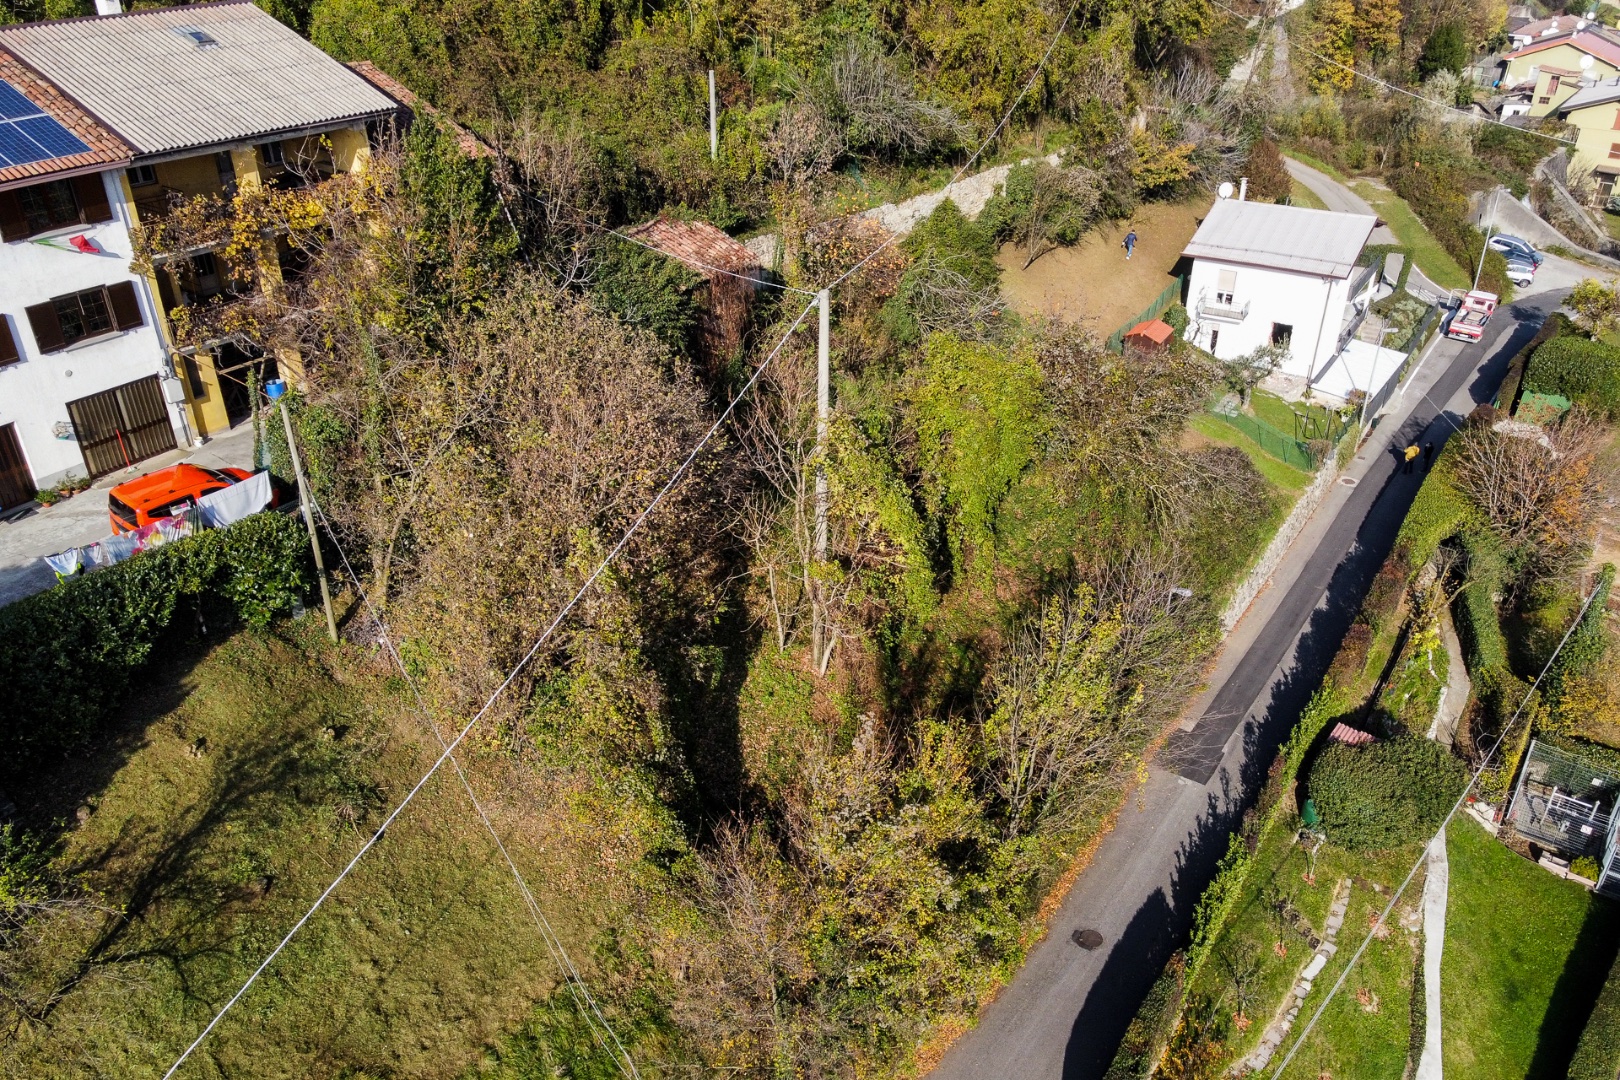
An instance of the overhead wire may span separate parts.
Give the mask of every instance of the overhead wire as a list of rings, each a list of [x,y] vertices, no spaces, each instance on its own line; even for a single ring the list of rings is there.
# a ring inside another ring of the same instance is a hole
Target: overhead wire
[[[471,803],[510,870],[524,902],[576,1005],[598,1044],[605,1051],[610,1049],[598,1030],[599,1023],[613,1045],[615,1061],[621,1072],[636,1080],[640,1080],[634,1061],[603,1014],[578,969],[534,897],[530,887],[481,804],[459,760],[453,754],[449,759]],[[357,594],[377,628],[383,645],[411,691],[424,724],[443,749],[447,746],[417,684],[395,646],[385,618],[373,603],[350,562],[335,529],[319,503],[311,493],[310,503],[332,543]]]
[[[1272,1074],[1270,1080],[1278,1080],[1303,1044],[1381,927],[1386,924],[1394,908],[1425,862],[1428,848],[1444,831],[1464,804],[1505,739],[1511,731],[1572,634],[1581,623],[1600,590],[1594,588],[1587,596],[1582,606],[1515,711],[1487,752],[1465,787],[1400,885],[1392,895],[1360,944]]]
[[[645,508],[637,516],[485,702],[457,734],[329,884],[164,1074],[164,1080],[171,1078],[353,870],[427,784],[524,669],[672,491],[677,483],[692,469],[698,457],[804,321],[817,302],[813,300],[802,309],[780,341],[759,365]]]
[[[782,288],[812,297],[774,348],[760,364],[652,500],[636,518],[481,707],[448,744],[434,731],[444,749],[431,765],[323,891],[164,1073],[164,1080],[169,1080],[198,1048],[345,879],[432,778],[527,665],[663,501],[724,424],[819,302],[820,296],[845,281],[899,237],[892,233],[884,242],[817,292],[787,285]],[[1080,0],[1073,0],[1032,74],[997,125],[955,174],[949,184],[957,183],[1010,120],[1039,77],[1076,11]],[[690,265],[689,260],[609,228],[610,233]],[[516,867],[486,817],[485,822],[528,897],[533,900]],[[719,267],[703,267],[736,276],[743,276]],[[469,783],[462,773],[470,797],[475,800]],[[537,904],[530,910],[539,915]]]

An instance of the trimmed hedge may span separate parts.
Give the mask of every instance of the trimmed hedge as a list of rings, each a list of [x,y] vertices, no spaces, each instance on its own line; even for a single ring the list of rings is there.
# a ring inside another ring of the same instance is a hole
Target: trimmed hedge
[[[1570,1065],[1568,1074],[1569,1080],[1614,1080],[1620,1073],[1620,959],[1617,959],[1591,1013]]]
[[[292,607],[313,583],[308,537],[297,520],[274,512],[254,515],[227,529],[205,532],[144,553],[0,609],[0,683],[6,687],[7,705],[0,715],[0,769],[13,774],[89,744],[124,698],[133,676],[149,661],[182,612],[199,611],[213,623],[239,621],[258,628]]]
[[[1620,350],[1610,345],[1576,336],[1553,338],[1538,348],[1531,358],[1524,380],[1524,389],[1539,393],[1560,395],[1610,417],[1620,416]]]
[[[1413,566],[1422,566],[1432,558],[1442,543],[1462,529],[1481,520],[1480,511],[1456,488],[1453,477],[1453,444],[1449,441],[1441,450],[1430,472],[1425,478],[1401,526],[1397,539],[1397,546],[1406,549],[1408,563]]]
[[[1407,736],[1358,747],[1333,742],[1323,750],[1311,769],[1306,785],[1330,840],[1348,850],[1384,850],[1429,839],[1468,781],[1464,767],[1443,747],[1429,739]]]
[[[1510,415],[1516,410],[1524,385],[1524,378],[1532,355],[1548,341],[1574,333],[1574,327],[1570,320],[1560,312],[1555,312],[1546,318],[1537,333],[1513,358],[1495,400],[1495,406],[1501,411]]]

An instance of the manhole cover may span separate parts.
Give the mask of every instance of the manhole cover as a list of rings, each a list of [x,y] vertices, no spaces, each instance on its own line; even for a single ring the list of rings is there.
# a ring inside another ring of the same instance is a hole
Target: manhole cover
[[[1353,477],[1346,476],[1339,479],[1339,483],[1348,487],[1355,487],[1358,481]]]
[[[1071,936],[1075,944],[1088,951],[1094,950],[1102,944],[1104,939],[1102,934],[1094,928],[1076,929]]]

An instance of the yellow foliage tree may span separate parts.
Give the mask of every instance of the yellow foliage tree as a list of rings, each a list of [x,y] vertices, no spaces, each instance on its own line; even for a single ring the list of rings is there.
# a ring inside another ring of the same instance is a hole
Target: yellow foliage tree
[[[1308,36],[1308,46],[1315,55],[1309,77],[1310,88],[1317,93],[1345,92],[1352,87],[1358,24],[1357,10],[1351,0],[1319,0],[1315,8],[1313,23]]]

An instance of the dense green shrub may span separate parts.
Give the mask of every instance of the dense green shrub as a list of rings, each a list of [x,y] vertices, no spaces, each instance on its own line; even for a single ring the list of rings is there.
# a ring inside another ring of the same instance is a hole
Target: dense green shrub
[[[1390,174],[1391,187],[1406,200],[1428,230],[1448,253],[1465,269],[1472,270],[1478,267],[1486,238],[1469,220],[1468,176],[1444,162],[1417,161]],[[1478,281],[1479,288],[1496,294],[1504,303],[1512,297],[1512,288],[1506,277],[1506,259],[1493,250],[1486,252]]]
[[[1466,586],[1458,597],[1455,608],[1456,623],[1470,672],[1477,677],[1489,672],[1507,669],[1507,648],[1505,639],[1501,632],[1499,618],[1492,596],[1490,584],[1475,581]]]
[[[1569,1068],[1568,1080],[1614,1080],[1620,1073],[1620,959],[1617,959],[1589,1017]]]
[[[685,355],[690,350],[698,316],[698,306],[693,294],[700,281],[697,275],[672,259],[630,242],[611,238],[594,264],[594,276],[590,289],[592,297],[627,323],[651,333],[670,351]]]
[[[1397,541],[1398,548],[1404,549],[1411,565],[1424,565],[1434,556],[1441,544],[1467,526],[1482,519],[1479,510],[1457,489],[1454,479],[1452,449],[1449,443],[1440,453],[1431,470],[1424,480],[1401,526]]]
[[[995,261],[996,245],[989,231],[964,217],[953,201],[947,198],[907,237],[902,246],[913,263],[902,276],[894,296],[883,306],[881,318],[892,337],[901,344],[916,344],[926,333],[929,309],[940,306],[941,300],[953,304],[966,303],[961,290],[976,290],[993,297],[999,287],[1000,267]],[[940,295],[942,285],[951,291],[945,297]]]
[[[1531,356],[1544,344],[1551,340],[1574,332],[1573,324],[1561,312],[1555,312],[1545,320],[1536,334],[1513,358],[1496,397],[1496,406],[1500,411],[1510,414],[1516,409]]]
[[[261,513],[224,530],[209,531],[132,557],[123,563],[66,582],[49,591],[0,608],[0,680],[7,688],[7,706],[0,715],[0,756],[5,772],[35,767],[54,756],[88,742],[123,699],[132,676],[144,666],[182,613],[202,615],[211,625],[234,620],[258,627],[291,608],[312,583],[308,539],[297,519],[278,513]]]
[[[1358,747],[1331,743],[1314,762],[1307,784],[1328,836],[1336,845],[1354,850],[1382,850],[1426,840],[1451,808],[1466,782],[1464,767],[1443,747],[1428,739],[1407,736]]]
[[[1595,587],[1594,593],[1583,614],[1581,620],[1571,632],[1549,669],[1545,683],[1545,695],[1553,712],[1558,713],[1568,679],[1591,672],[1603,658],[1608,646],[1608,635],[1604,622],[1607,604],[1615,576],[1614,564],[1606,564]]]
[[[1538,393],[1561,395],[1611,417],[1620,414],[1620,350],[1610,345],[1576,336],[1561,336],[1548,341],[1537,349],[1531,358],[1524,380],[1524,389]]]

